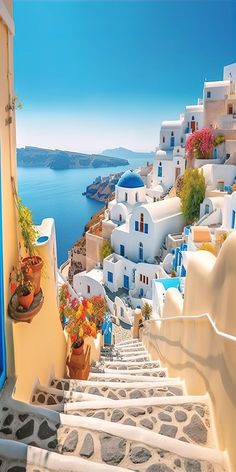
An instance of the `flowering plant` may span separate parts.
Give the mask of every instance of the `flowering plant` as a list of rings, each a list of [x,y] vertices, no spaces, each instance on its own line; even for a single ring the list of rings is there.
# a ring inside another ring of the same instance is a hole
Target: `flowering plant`
[[[59,306],[60,315],[62,324],[66,331],[70,336],[73,347],[78,347],[86,336],[96,337],[97,332],[96,325],[93,321],[90,321],[90,317],[92,314],[93,307],[91,301],[81,298],[73,298],[69,291],[68,287],[66,284],[61,287],[59,298],[60,305]]]
[[[189,136],[186,142],[186,149],[188,161],[192,161],[195,157],[201,159],[208,159],[212,157],[212,153],[214,146],[214,142],[213,131],[209,128],[205,127],[206,128],[196,131]]]
[[[97,327],[97,329],[99,329],[104,320],[105,315],[107,306],[105,300],[101,295],[97,295],[90,298],[89,301],[92,305],[92,314],[90,318],[91,319],[94,321]]]
[[[13,267],[9,277],[10,287],[11,292],[14,293],[16,292],[18,296],[26,296],[30,294],[34,289],[33,283],[28,280],[26,280],[24,271],[16,267]]]

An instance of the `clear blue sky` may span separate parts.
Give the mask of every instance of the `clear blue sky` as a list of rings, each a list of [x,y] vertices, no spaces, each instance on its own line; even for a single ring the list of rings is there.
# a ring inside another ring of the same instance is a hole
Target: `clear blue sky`
[[[152,150],[158,144],[160,123],[164,119],[176,119],[186,104],[190,104],[202,95],[203,80],[221,80],[223,66],[236,61],[235,25],[236,17],[236,1],[217,1],[116,1],[26,1],[16,0],[14,13],[16,26],[15,47],[15,91],[22,101],[25,108],[18,112],[18,145],[33,145],[90,152],[98,152],[107,147],[125,146],[136,150]]]

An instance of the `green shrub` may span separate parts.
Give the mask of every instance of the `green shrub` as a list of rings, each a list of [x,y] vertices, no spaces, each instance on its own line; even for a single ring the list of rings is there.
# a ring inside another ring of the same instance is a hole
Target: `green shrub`
[[[111,254],[112,254],[113,250],[109,240],[104,240],[102,245],[100,249],[100,255],[101,261],[102,261]]]
[[[205,192],[206,188],[205,179],[203,175],[203,172],[193,168],[187,168],[184,174],[183,185],[182,190],[180,194],[181,204],[181,208],[186,220],[187,224],[192,224],[199,216],[200,209],[200,205],[205,197]]]

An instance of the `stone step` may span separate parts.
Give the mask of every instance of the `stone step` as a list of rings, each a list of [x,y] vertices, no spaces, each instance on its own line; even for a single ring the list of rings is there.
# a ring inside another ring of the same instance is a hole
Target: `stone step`
[[[170,383],[174,381],[178,381],[178,379],[166,377],[163,377],[147,375],[141,374],[143,375],[137,375],[137,373],[133,374],[128,371],[127,371],[120,376],[118,378],[118,372],[116,371],[112,372],[108,369],[109,370],[105,373],[97,372],[91,372],[89,375],[89,380],[96,381],[104,381],[106,382],[111,381],[119,383],[134,382],[159,382],[157,383],[162,382],[161,383],[165,381],[168,383]]]
[[[1,417],[2,424],[1,435],[6,436],[12,441],[19,441],[32,446],[27,448],[27,471],[35,472],[35,465],[43,468],[38,470],[46,472],[52,470],[65,471],[84,470],[96,472],[123,472],[129,470],[144,472],[160,470],[167,470],[163,467],[169,467],[171,472],[175,470],[175,466],[182,465],[179,470],[190,472],[196,471],[207,472],[226,472],[227,468],[224,464],[224,455],[218,451],[197,446],[174,439],[138,426],[133,427],[128,425],[107,421],[92,417],[80,417],[76,415],[67,415],[32,407],[26,404],[22,407],[19,402],[15,402],[17,410],[13,409],[14,401],[8,410],[3,410]],[[6,456],[9,448],[5,447],[4,452],[0,450],[0,456]],[[77,459],[88,459],[90,463],[82,463]],[[22,463],[22,456],[18,454],[18,465]],[[123,467],[119,469],[111,469],[114,466]],[[12,471],[24,472],[18,469]],[[161,465],[162,469],[155,469]],[[2,431],[5,427],[9,430]],[[10,450],[14,450],[14,445]],[[13,451],[11,454],[11,464]],[[110,469],[105,467],[107,464]],[[103,469],[98,465],[102,465]]]
[[[141,361],[145,362],[150,360],[150,356],[148,355],[141,355],[143,354],[137,355],[133,355],[132,353],[132,356],[114,356],[100,356],[100,360],[103,361],[107,361],[107,360],[111,361],[116,360],[122,360],[126,362],[132,361],[136,362],[141,362]]]
[[[65,415],[61,414],[61,424],[57,433],[57,450],[62,454],[72,454],[78,457],[84,456],[89,460],[95,461],[104,464],[125,467],[131,470],[142,472],[173,472],[177,469],[183,472],[226,472],[228,469],[225,460],[225,455],[218,450],[191,444],[168,437],[138,426],[131,426],[104,420],[92,417],[82,417],[74,415]]]
[[[168,383],[161,382],[153,384],[149,383],[127,383],[120,385],[114,382],[101,382],[94,384],[94,382],[86,381],[82,383],[70,384],[70,390],[60,390],[53,387],[39,386],[34,393],[32,401],[32,404],[56,408],[58,406],[57,410],[62,411],[65,403],[75,402],[79,404],[84,401],[101,401],[105,399],[112,400],[123,400],[124,398],[131,399],[165,396],[171,397],[174,396],[182,396],[184,393],[184,385],[177,381],[173,381]]]
[[[116,351],[120,351],[118,352],[123,351],[137,351],[138,349],[143,350],[145,350],[145,348],[143,344],[140,344],[136,343],[136,344],[121,346],[114,346],[113,350]]]
[[[49,452],[48,450],[37,447],[31,446],[11,440],[0,440],[0,460],[1,472],[80,472],[92,472],[130,472],[127,468],[116,467],[95,462],[84,459],[83,458],[59,454],[54,452]]]
[[[101,367],[103,367],[107,369],[126,370],[131,370],[136,369],[134,370],[149,368],[156,368],[160,367],[160,365],[159,361],[150,361],[142,362],[144,361],[139,362],[131,361],[133,362],[115,361],[110,361],[112,362],[96,363],[96,366]]]
[[[132,339],[122,341],[115,344],[116,347],[127,345],[139,343],[137,344],[143,344],[139,339],[135,338],[130,338]]]
[[[65,412],[69,414],[74,414],[79,416],[83,416],[99,418],[108,421],[130,425],[148,429],[152,431],[190,443],[203,445],[209,447],[215,447],[216,443],[211,425],[209,409],[207,400],[200,397],[177,397],[167,398],[152,397],[133,400],[117,400],[114,405],[114,401],[109,401],[81,402],[77,410],[73,403],[65,405]]]
[[[141,368],[138,370],[138,374],[147,377],[147,376],[156,377],[166,377],[167,373],[167,369],[163,368]],[[94,372],[98,373],[99,370],[101,373],[116,374],[117,376],[117,369],[107,368],[103,367],[105,366],[97,367],[95,366],[94,371],[92,368],[91,370],[92,374]],[[137,375],[137,370],[135,369],[129,369],[128,372],[129,375]],[[119,369],[119,375],[127,375],[127,369]]]

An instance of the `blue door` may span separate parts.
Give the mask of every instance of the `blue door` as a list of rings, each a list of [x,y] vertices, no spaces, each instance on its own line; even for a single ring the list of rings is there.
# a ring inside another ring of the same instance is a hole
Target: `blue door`
[[[0,157],[0,390],[5,382],[6,376],[6,362],[5,341],[4,318],[4,303],[3,280],[3,256],[2,233],[2,201],[1,178],[1,154]]]
[[[129,277],[126,275],[124,275],[124,288],[129,289]]]
[[[124,257],[125,255],[125,249],[124,245],[121,244],[120,247],[120,255]]]
[[[173,147],[175,146],[175,137],[173,136],[171,136],[170,141],[170,146]]]
[[[236,212],[235,210],[232,210],[232,217],[231,228],[234,229],[235,227]]]
[[[109,320],[107,320],[104,324],[104,343],[107,345],[111,345],[112,343],[112,322]]]

